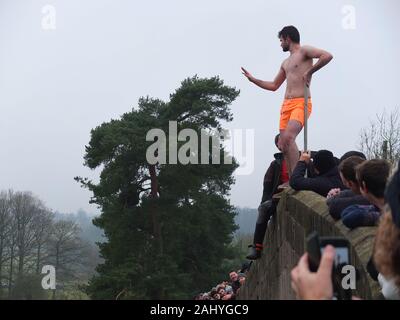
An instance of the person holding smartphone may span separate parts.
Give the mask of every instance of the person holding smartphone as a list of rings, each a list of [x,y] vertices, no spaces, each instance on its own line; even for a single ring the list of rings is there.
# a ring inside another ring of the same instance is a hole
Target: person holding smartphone
[[[301,257],[297,266],[291,271],[292,289],[295,291],[297,299],[306,300],[329,300],[333,299],[333,286],[331,278],[336,255],[335,249],[332,245],[325,246],[317,272],[311,272],[309,268],[308,253],[306,253]]]
[[[379,281],[382,287],[382,293],[386,299],[395,299],[400,300],[400,160],[397,168],[385,190],[385,212],[382,220],[379,225],[374,248],[374,261],[379,272]],[[332,272],[336,254],[334,247],[328,245],[324,249],[317,272],[311,272],[308,261],[308,252],[303,255],[295,268],[291,271],[291,285],[298,299],[309,300],[333,299],[333,295]],[[353,297],[353,300],[359,298]]]
[[[299,160],[289,181],[291,187],[296,191],[307,190],[317,193],[325,198],[331,189],[338,188],[342,189],[345,188],[340,177],[336,160],[331,151],[325,150],[321,150],[316,152],[312,160],[310,152],[303,152]],[[311,162],[314,168],[315,176],[309,177],[305,177],[306,171]]]

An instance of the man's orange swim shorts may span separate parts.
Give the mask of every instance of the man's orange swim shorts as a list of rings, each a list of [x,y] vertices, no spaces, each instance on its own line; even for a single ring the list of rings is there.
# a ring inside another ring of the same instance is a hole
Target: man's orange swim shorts
[[[300,97],[300,98],[285,99],[283,103],[281,108],[280,125],[280,130],[285,130],[288,124],[289,120],[296,120],[300,122],[304,127],[304,98]],[[311,98],[309,98],[308,103],[308,118],[311,114],[312,110],[312,105]]]

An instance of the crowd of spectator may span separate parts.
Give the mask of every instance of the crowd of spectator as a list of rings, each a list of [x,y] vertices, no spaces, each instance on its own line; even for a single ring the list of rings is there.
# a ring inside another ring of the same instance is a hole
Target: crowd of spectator
[[[333,219],[337,221],[341,220],[346,227],[350,229],[365,227],[378,226],[373,253],[368,268],[371,276],[381,285],[383,296],[387,299],[400,299],[400,172],[387,161],[382,159],[374,159],[368,160],[363,153],[356,151],[350,151],[346,153],[339,159],[334,156],[331,151],[321,150],[317,152],[307,152],[299,153],[299,160],[290,177],[282,152],[274,155],[274,160],[269,166],[264,178],[262,201],[258,209],[258,217],[255,228],[254,240],[247,258],[252,261],[260,258],[263,250],[265,234],[269,219],[275,214],[281,191],[289,186],[296,191],[309,190],[325,197],[329,212]],[[298,298],[303,299],[331,299],[333,294],[331,275],[333,262],[335,258],[335,248],[327,246],[323,254],[318,272],[314,273],[309,270],[308,266],[307,253],[303,256],[292,272],[292,286]],[[278,148],[279,134],[275,139],[275,143]]]
[[[350,151],[346,153],[339,159],[329,150],[321,150],[317,152],[307,152],[299,153],[299,161],[290,175],[282,152],[276,153],[264,177],[262,198],[259,208],[254,234],[253,244],[249,245],[250,249],[247,259],[256,260],[261,257],[264,246],[264,240],[269,220],[275,214],[280,197],[280,193],[289,186],[296,191],[306,190],[315,192],[325,198],[331,217],[337,221],[341,220],[346,227],[350,229],[365,227],[378,226],[373,253],[367,268],[372,278],[380,283],[383,296],[387,299],[400,299],[400,161],[396,168],[392,168],[388,161],[381,159],[374,159],[368,160],[364,154],[358,151]],[[326,246],[323,253],[318,271],[314,272],[309,271],[307,252],[303,255],[291,274],[292,282],[292,287],[299,299],[333,299],[332,269],[335,258],[335,249],[331,246]],[[239,271],[232,271],[229,275],[229,280],[222,282],[208,292],[197,295],[195,300],[234,300],[245,281],[247,268],[243,268]],[[275,144],[279,150],[279,143],[280,135],[276,135]]]
[[[374,159],[368,160],[362,153],[353,151],[347,153],[338,161],[334,163],[332,154],[324,149],[316,154],[324,153],[325,169],[321,173],[319,160],[313,163],[317,175],[304,177],[306,166],[311,162],[310,155],[306,153],[302,155],[290,179],[290,186],[296,190],[311,190],[326,197],[330,215],[336,220],[341,220],[344,225],[350,229],[378,226],[373,253],[368,267],[371,277],[380,283],[382,293],[385,299],[400,299],[400,175],[399,168],[392,168],[388,161],[381,159]],[[333,299],[333,290],[331,276],[335,255],[335,248],[327,246],[324,251],[318,271],[314,274],[309,270],[307,257],[307,253],[303,255],[298,264],[292,271],[292,286],[298,298],[305,299]],[[329,184],[333,187],[328,191]]]
[[[195,300],[235,300],[238,293],[239,293],[241,286],[245,283],[246,275],[251,265],[252,264],[245,263],[240,270],[234,271],[229,272],[229,280],[223,281],[214,287],[209,291],[204,293],[198,294],[195,298]]]

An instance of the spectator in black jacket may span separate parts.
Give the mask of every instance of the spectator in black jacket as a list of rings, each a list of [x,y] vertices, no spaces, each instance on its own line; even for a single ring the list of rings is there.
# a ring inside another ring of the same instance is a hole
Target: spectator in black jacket
[[[263,248],[263,242],[268,224],[268,222],[271,217],[276,211],[277,204],[279,200],[277,199],[272,199],[274,194],[279,193],[279,186],[289,181],[288,169],[282,153],[276,153],[274,156],[275,160],[272,161],[264,177],[263,186],[263,191],[261,203],[258,209],[258,216],[255,228],[253,244],[249,246],[251,248],[249,253],[246,258],[250,260],[255,260],[260,258]],[[280,135],[278,134],[275,138],[275,144],[278,149],[278,142]]]
[[[330,190],[337,188],[345,188],[341,180],[336,162],[332,152],[325,150],[320,150],[315,155],[313,159],[313,164],[316,175],[315,177],[305,177],[305,174],[307,167],[311,160],[310,153],[304,152],[301,156],[290,179],[290,186],[295,190],[309,190],[317,193],[324,197],[326,197]]]
[[[282,152],[274,153],[274,160],[270,164],[264,176],[263,185],[263,192],[261,202],[261,204],[267,201],[272,199],[273,195],[277,192],[281,185],[289,181],[289,176],[287,166]],[[280,137],[279,133],[275,138],[275,145],[279,151],[278,142]]]
[[[339,170],[341,178],[343,183],[348,189],[342,190],[337,188],[332,190],[328,193],[327,200],[327,204],[329,208],[329,213],[335,220],[339,220],[344,209],[352,205],[370,205],[370,202],[366,198],[361,195],[360,188],[356,176],[356,167],[362,163],[366,160],[358,156],[352,156],[342,161],[339,165]]]

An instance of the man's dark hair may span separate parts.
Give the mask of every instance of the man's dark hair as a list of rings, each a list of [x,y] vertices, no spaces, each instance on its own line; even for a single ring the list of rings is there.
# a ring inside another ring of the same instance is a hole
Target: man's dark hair
[[[367,159],[364,153],[357,151],[350,151],[348,152],[347,152],[340,158],[339,162],[341,162],[345,160],[350,157],[355,156],[361,157],[362,159],[367,160]]]
[[[359,185],[362,186],[364,182],[368,191],[373,195],[378,198],[383,198],[386,185],[390,172],[390,164],[386,160],[376,159],[372,159],[364,162],[357,166],[356,170],[357,178]]]
[[[280,134],[277,134],[275,137],[275,143],[276,147],[278,147],[279,137],[280,139]]]
[[[345,179],[349,181],[351,181],[357,183],[356,171],[356,167],[362,163],[366,160],[361,157],[357,156],[349,156],[351,157],[347,158],[341,162],[340,162],[339,166],[339,170],[342,174]]]
[[[278,34],[278,38],[282,37],[283,39],[287,39],[288,36],[294,43],[300,43],[300,34],[296,27],[292,26],[285,26]]]
[[[320,175],[325,173],[329,171],[335,167],[336,166],[336,162],[333,155],[331,151],[325,150],[320,150],[314,155],[313,160],[314,167],[318,170]]]

